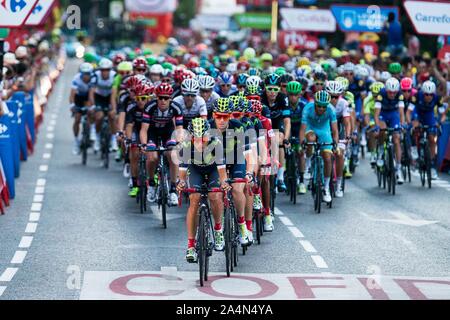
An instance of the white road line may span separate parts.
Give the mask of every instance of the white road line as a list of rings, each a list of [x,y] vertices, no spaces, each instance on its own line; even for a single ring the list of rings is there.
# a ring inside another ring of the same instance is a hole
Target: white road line
[[[51,117],[52,119],[56,119],[58,116],[58,115],[54,113],[50,115],[52,116]]]
[[[53,144],[51,143],[47,143],[45,146],[46,149],[52,149],[53,148]]]
[[[0,298],[2,296],[7,287],[5,286],[0,286]]]
[[[38,224],[33,222],[29,222],[31,223],[28,223],[26,228],[25,233],[35,233],[37,228],[37,226]]]
[[[33,202],[43,202],[44,196],[43,194],[35,194],[33,198]]]
[[[289,218],[285,217],[279,217],[280,221],[282,221],[283,224],[287,226],[293,226],[293,224]]]
[[[45,191],[45,187],[36,187],[35,190],[35,194],[43,194]]]
[[[294,237],[299,238],[304,238],[304,236],[300,230],[296,227],[288,227],[289,231],[292,233]]]
[[[50,159],[51,158],[51,154],[49,153],[44,153],[43,155],[43,159]]]
[[[31,210],[32,211],[41,211],[42,207],[42,203],[32,203]]]
[[[44,172],[48,171],[48,165],[41,165],[39,168],[40,171]]]
[[[302,245],[305,250],[306,251],[310,253],[314,253],[318,252],[316,250],[309,241],[305,240],[301,240],[299,241],[301,245]]]
[[[45,186],[46,182],[46,179],[38,179],[37,182],[38,183],[35,185],[40,186],[42,187]]]
[[[277,215],[284,215],[284,214],[281,210],[276,207],[275,208],[274,212],[276,216]]]
[[[56,124],[56,120],[52,119],[52,121],[51,119],[49,123],[51,126],[55,126]]]
[[[318,268],[328,268],[328,266],[322,257],[318,255],[312,255],[311,257],[314,262]]]
[[[39,221],[40,217],[40,213],[38,212],[31,212],[30,214],[29,221],[34,222],[35,222]]]
[[[54,134],[53,133],[49,133],[45,136],[49,139],[54,139]]]
[[[15,252],[15,254],[12,259],[10,263],[13,264],[22,264],[27,254],[27,251],[26,251],[19,250]]]
[[[10,282],[18,270],[18,268],[7,268],[0,277],[0,282]]]
[[[48,126],[47,129],[48,132],[53,132],[55,128],[52,126]]]
[[[33,238],[32,236],[23,236],[19,245],[19,248],[29,248],[31,245]]]

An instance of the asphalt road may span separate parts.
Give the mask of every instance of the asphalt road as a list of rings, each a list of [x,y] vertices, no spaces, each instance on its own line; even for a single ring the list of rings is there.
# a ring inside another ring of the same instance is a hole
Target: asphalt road
[[[334,201],[332,209],[324,208],[321,214],[314,214],[312,197],[308,194],[300,197],[297,206],[290,204],[286,196],[278,195],[274,233],[264,235],[261,245],[253,245],[244,256],[240,255],[238,267],[230,279],[224,278],[225,259],[222,253],[213,253],[210,267],[211,279],[204,288],[198,289],[198,265],[185,262],[186,237],[184,219],[185,208],[170,208],[168,230],[163,230],[157,208],[141,215],[137,204],[127,196],[127,180],[123,178],[121,165],[114,162],[109,170],[101,169],[99,157],[90,153],[87,166],[82,166],[80,157],[72,155],[72,121],[68,108],[70,81],[76,70],[76,62],[69,61],[50,99],[34,155],[22,166],[21,175],[16,184],[17,195],[6,215],[0,217],[0,299],[224,299],[228,298],[301,299],[405,299],[450,298],[450,178],[442,174],[432,189],[421,188],[418,177],[413,176],[413,181],[399,187],[397,195],[393,196],[376,187],[376,178],[364,159],[353,179],[348,181],[345,197]]]

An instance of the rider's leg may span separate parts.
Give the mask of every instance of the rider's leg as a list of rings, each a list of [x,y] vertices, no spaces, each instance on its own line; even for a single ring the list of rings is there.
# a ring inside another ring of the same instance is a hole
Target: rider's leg
[[[80,129],[80,126],[82,114],[80,112],[76,112],[74,115],[73,131],[75,139],[76,138],[78,138]]]
[[[149,182],[151,185],[154,185],[154,178],[156,167],[158,163],[158,153],[156,152],[147,152],[147,168],[148,172]]]
[[[283,143],[284,138],[284,134],[283,132],[279,132],[278,134],[279,148],[279,160],[280,166],[277,173],[277,181],[284,181],[285,161],[285,151]]]
[[[199,206],[200,198],[200,194],[198,193],[193,193],[195,194],[190,194],[189,199],[190,197],[190,205],[187,212],[186,220],[186,224],[188,240],[188,248],[191,247],[195,247],[195,242],[196,230],[198,222],[198,218],[197,213]]]
[[[130,168],[133,185],[133,187],[137,187],[138,167],[139,156],[139,152],[138,148],[134,147],[131,147],[129,154],[130,156]]]
[[[222,217],[224,209],[223,197],[222,193],[209,193],[208,197],[211,205],[211,209],[213,216],[215,225],[214,228],[215,230],[219,230],[223,229],[222,222]]]
[[[332,151],[327,149],[322,151],[322,157],[324,161],[324,188],[327,190],[329,190],[329,186],[331,178],[332,172]]]

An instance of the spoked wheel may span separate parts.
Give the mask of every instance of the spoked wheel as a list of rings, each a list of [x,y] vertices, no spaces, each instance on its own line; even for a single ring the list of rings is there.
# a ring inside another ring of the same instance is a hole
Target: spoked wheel
[[[396,187],[396,181],[397,183],[396,176],[396,172],[394,164],[394,151],[392,145],[389,149],[389,155],[388,153],[389,159],[389,164],[390,184],[390,188],[389,188],[393,195],[395,195]]]
[[[428,144],[426,144],[424,149],[425,161],[426,176],[428,184],[428,188],[431,188],[431,159],[430,152],[428,146]]]
[[[204,287],[204,280],[207,276],[205,271],[207,270],[207,260],[208,258],[207,253],[207,249],[208,243],[207,245],[206,224],[206,214],[203,207],[200,211],[200,215],[198,231],[198,254],[199,274],[200,286]]]
[[[230,276],[232,269],[232,238],[232,233],[231,220],[230,213],[228,209],[226,209],[224,219],[225,219],[224,224],[225,247],[226,271],[227,277],[231,277]]]

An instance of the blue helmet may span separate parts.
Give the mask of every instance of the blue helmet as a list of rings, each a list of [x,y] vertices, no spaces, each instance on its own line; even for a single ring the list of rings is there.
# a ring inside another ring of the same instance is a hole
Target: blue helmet
[[[281,82],[280,76],[274,73],[271,73],[266,77],[264,81],[266,86],[280,86],[280,82]]]
[[[230,73],[226,72],[224,72],[219,75],[218,80],[219,84],[232,84],[233,82],[233,77]]]
[[[244,73],[240,74],[239,74],[237,78],[236,83],[238,85],[246,85],[246,82],[249,77],[249,75]]]

